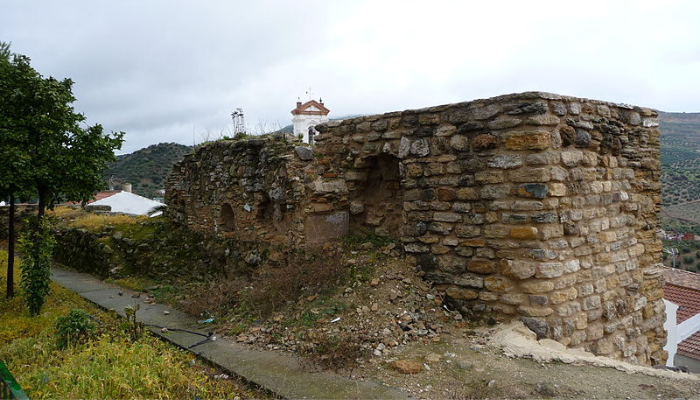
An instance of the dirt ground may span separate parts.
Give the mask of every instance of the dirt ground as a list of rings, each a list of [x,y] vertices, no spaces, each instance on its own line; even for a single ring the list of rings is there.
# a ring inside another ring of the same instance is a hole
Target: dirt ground
[[[443,305],[439,293],[389,247],[350,252],[343,262],[357,270],[356,279],[334,293],[310,296],[271,318],[235,336],[238,341],[274,350],[300,353],[356,379],[371,379],[400,389],[416,398],[482,399],[491,398],[668,399],[675,398],[700,398],[700,380],[697,376],[639,367],[617,362],[581,359],[567,353],[557,353],[556,343],[550,343],[551,348],[541,348],[528,329],[514,335],[497,335],[505,326],[478,327]],[[413,374],[401,373],[394,368],[396,361],[411,360],[421,371]],[[507,346],[517,342],[522,346]],[[501,342],[493,341],[500,336]]]
[[[367,377],[401,389],[417,398],[431,399],[436,398],[464,399],[503,398],[630,399],[667,399],[700,397],[700,380],[694,375],[658,371],[651,368],[645,368],[645,372],[626,372],[614,368],[589,365],[574,365],[556,361],[538,362],[531,359],[506,357],[500,348],[488,344],[488,337],[494,330],[484,330],[475,336],[445,335],[441,344],[417,344],[404,347],[391,358],[384,360],[373,359],[368,367],[363,369]],[[389,367],[394,359],[407,359],[419,362],[423,367],[420,373],[408,375],[400,374]]]

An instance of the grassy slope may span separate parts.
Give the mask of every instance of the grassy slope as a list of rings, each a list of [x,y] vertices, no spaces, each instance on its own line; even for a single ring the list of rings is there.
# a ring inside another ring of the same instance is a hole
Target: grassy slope
[[[30,317],[19,295],[11,300],[6,300],[5,283],[7,252],[0,251],[0,342],[0,356],[30,398],[224,398],[261,396],[261,393],[252,393],[239,382],[233,380],[211,379],[217,372],[196,362],[192,354],[178,349],[150,336],[145,336],[133,344],[128,342],[120,326],[123,321],[98,309],[76,294],[52,283],[50,296],[40,316]],[[102,323],[99,336],[86,344],[76,346],[61,351],[55,346],[54,325],[58,317],[66,315],[68,311],[77,308],[83,309]]]

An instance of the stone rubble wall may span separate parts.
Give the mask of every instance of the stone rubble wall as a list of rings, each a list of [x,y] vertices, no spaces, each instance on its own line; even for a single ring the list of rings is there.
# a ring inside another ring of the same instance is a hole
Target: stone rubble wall
[[[232,204],[236,218],[235,236],[270,239],[271,221],[250,218],[244,206],[256,210],[262,203],[279,205],[284,223],[277,236],[286,235],[286,243],[301,245],[316,243],[341,235],[350,227],[372,230],[401,240],[408,262],[419,264],[428,279],[444,291],[448,304],[471,318],[490,317],[499,320],[520,319],[541,337],[549,337],[571,347],[582,347],[597,354],[641,364],[663,363],[666,357],[662,348],[665,343],[663,293],[660,271],[661,247],[657,214],[660,201],[659,133],[656,110],[535,92],[325,123],[317,127],[315,154],[304,160],[291,144],[268,140],[264,143],[220,142],[206,147],[176,166],[168,182],[167,200],[173,216],[194,229],[218,233],[221,202]]]
[[[30,205],[22,204],[15,206],[15,222],[16,236],[19,237],[19,229],[28,217],[36,214],[36,205]],[[8,239],[9,233],[9,217],[10,209],[9,205],[0,206],[0,240]]]
[[[284,135],[231,141],[227,140],[214,142],[201,147],[193,154],[187,155],[183,161],[175,165],[167,181],[165,201],[168,205],[167,216],[195,231],[214,234],[221,237],[244,240],[273,240],[287,245],[303,243],[304,222],[297,211],[305,201],[306,188],[303,183],[303,166],[310,161],[311,150],[300,149],[306,161],[294,156],[294,147]]]

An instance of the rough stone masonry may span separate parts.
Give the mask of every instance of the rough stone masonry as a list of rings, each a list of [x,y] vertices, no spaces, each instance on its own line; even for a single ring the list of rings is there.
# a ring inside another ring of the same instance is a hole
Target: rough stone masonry
[[[488,316],[498,320],[521,319],[540,337],[549,337],[571,347],[582,347],[597,354],[641,364],[664,363],[663,292],[660,273],[661,245],[657,213],[660,202],[659,134],[656,110],[538,92],[530,92],[462,103],[334,121],[318,126],[317,147],[302,147],[279,135],[236,141],[222,141],[203,147],[176,166],[168,181],[166,197],[171,217],[192,229],[235,238],[291,246],[316,245],[345,234],[351,228],[369,230],[396,238],[403,246],[407,263],[419,265],[429,280],[445,293],[446,302],[471,318]]]

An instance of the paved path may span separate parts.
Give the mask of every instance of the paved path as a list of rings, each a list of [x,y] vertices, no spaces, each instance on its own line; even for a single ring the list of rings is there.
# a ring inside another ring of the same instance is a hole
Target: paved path
[[[293,356],[278,352],[255,350],[227,339],[219,339],[196,346],[189,350],[225,369],[288,399],[407,399],[406,395],[396,389],[384,386],[373,382],[352,380],[328,371],[312,371],[308,364]],[[107,309],[113,309],[123,317],[125,306],[140,304],[140,309],[137,313],[137,319],[147,324],[190,330],[207,334],[193,317],[161,304],[149,304],[142,302],[145,299],[132,297],[136,292],[103,282],[91,275],[54,268],[52,272],[52,279],[60,285],[78,293],[85,298]],[[202,340],[202,336],[181,332],[173,332],[161,333],[160,328],[150,327],[152,332],[181,347],[186,348]],[[168,316],[163,311],[170,311]],[[119,291],[125,292],[120,296]]]

